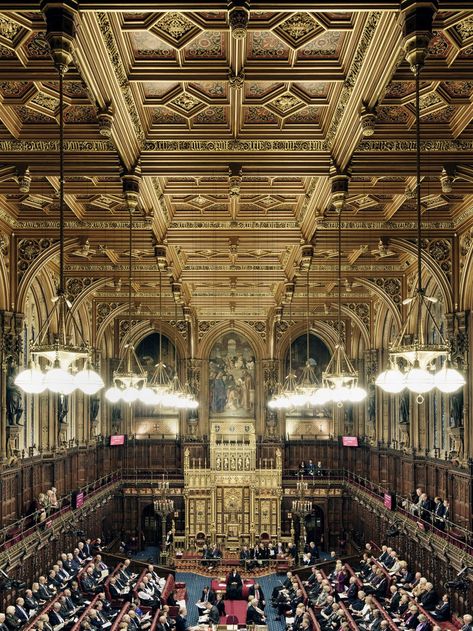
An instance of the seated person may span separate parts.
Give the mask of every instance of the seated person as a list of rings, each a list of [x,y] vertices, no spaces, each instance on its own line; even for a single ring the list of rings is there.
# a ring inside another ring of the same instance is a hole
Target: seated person
[[[451,616],[451,608],[448,594],[444,594],[440,602],[435,609],[431,614],[434,619],[440,622],[445,622],[450,620]]]
[[[223,598],[223,594],[219,591],[216,596],[215,606],[216,606],[218,610],[221,617],[226,616],[225,603],[225,602]]]

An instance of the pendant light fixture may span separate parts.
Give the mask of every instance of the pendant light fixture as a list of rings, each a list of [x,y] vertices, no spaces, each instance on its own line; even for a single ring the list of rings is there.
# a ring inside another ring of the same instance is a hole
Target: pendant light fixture
[[[91,356],[92,352],[83,335],[65,292],[64,202],[64,92],[63,87],[64,75],[72,58],[69,51],[61,48],[66,39],[52,37],[50,41],[53,60],[59,76],[59,282],[56,296],[53,300],[53,306],[39,332],[36,339],[30,346],[30,366],[18,374],[14,383],[26,393],[39,393],[47,389],[57,394],[68,395],[77,389],[89,395],[94,394],[104,386],[103,380],[97,372],[92,369]],[[76,336],[81,342],[77,345],[69,339],[66,330],[66,323],[69,318]],[[46,360],[47,364],[44,371],[41,367],[41,360]],[[53,324],[57,324],[57,331],[52,330]],[[82,364],[82,369],[78,372],[78,364]]]
[[[408,306],[406,318],[397,337],[390,343],[389,354],[389,368],[381,373],[376,380],[376,385],[387,393],[399,393],[405,388],[417,395],[417,403],[423,403],[424,395],[436,387],[443,393],[453,393],[465,385],[465,380],[462,374],[450,366],[450,343],[444,336],[432,312],[432,306],[437,302],[437,298],[427,295],[422,282],[423,257],[422,244],[421,167],[420,93],[420,73],[423,62],[419,56],[411,68],[415,76],[416,145],[416,212],[417,234],[417,285],[412,296],[404,300],[403,304]],[[442,367],[436,372],[436,361],[444,359]],[[428,327],[437,341],[428,340]]]
[[[297,389],[297,377],[292,368],[292,337],[291,333],[292,317],[292,300],[289,307],[289,371],[282,386],[280,386],[275,394],[268,402],[268,407],[271,409],[292,409],[301,406],[303,398]]]
[[[138,400],[145,404],[149,403],[150,393],[149,388],[147,388],[147,373],[143,368],[137,356],[131,339],[132,321],[132,290],[133,240],[133,209],[129,206],[129,228],[128,243],[129,249],[128,264],[128,335],[129,339],[125,346],[123,355],[120,360],[119,364],[113,375],[113,386],[108,389],[105,394],[108,401],[112,403],[116,403],[122,401],[130,404]]]
[[[344,403],[357,403],[363,401],[367,395],[366,390],[358,385],[358,374],[346,353],[342,337],[341,300],[341,266],[342,250],[341,225],[342,207],[338,209],[338,312],[337,329],[338,339],[333,353],[325,370],[322,375],[322,385],[317,394],[319,404],[331,402],[335,403],[338,407],[342,407]]]
[[[310,265],[307,271],[306,311],[306,362],[298,382],[297,387],[298,392],[302,395],[303,399],[302,405],[317,405],[318,403],[317,393],[320,385],[318,382],[314,366],[311,362],[310,353],[310,302],[309,298],[310,282]]]

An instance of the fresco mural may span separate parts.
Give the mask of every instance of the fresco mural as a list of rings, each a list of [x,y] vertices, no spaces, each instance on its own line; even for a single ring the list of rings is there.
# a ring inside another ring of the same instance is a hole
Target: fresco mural
[[[248,340],[236,332],[232,331],[224,334],[218,338],[211,351],[209,361],[209,409],[211,417],[238,417],[255,418],[255,366],[256,362],[254,352]]]

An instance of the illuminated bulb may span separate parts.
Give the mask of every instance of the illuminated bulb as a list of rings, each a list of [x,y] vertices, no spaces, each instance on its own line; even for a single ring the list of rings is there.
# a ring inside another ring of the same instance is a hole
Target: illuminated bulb
[[[138,398],[139,396],[139,392],[136,388],[132,387],[128,387],[123,390],[122,395],[123,400],[127,403],[131,403],[135,402]]]
[[[434,381],[436,387],[443,393],[453,393],[465,385],[465,379],[463,375],[455,369],[449,368],[446,362],[441,369],[435,374]]]
[[[44,383],[46,388],[53,392],[64,395],[71,394],[76,388],[75,378],[73,374],[63,368],[55,367],[47,371],[44,377]]]
[[[391,368],[379,374],[375,382],[380,388],[386,392],[391,393],[399,393],[405,388],[406,384],[405,375],[397,368]]]
[[[83,370],[80,371],[76,374],[74,379],[76,387],[83,392],[88,395],[92,395],[99,391],[100,389],[104,387],[104,383],[100,375],[95,371],[86,366]]]
[[[411,391],[418,394],[423,394],[431,391],[434,387],[434,378],[433,374],[425,369],[415,367],[410,369],[406,375],[406,386]]]
[[[15,384],[25,392],[32,394],[37,394],[43,392],[46,387],[44,383],[44,375],[40,369],[31,361],[29,368],[22,371],[15,377]]]

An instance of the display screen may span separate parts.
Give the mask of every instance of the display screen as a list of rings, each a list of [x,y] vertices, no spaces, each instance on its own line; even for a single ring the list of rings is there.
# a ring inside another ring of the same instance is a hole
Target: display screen
[[[80,508],[83,506],[84,502],[84,492],[82,491],[78,491],[72,494],[72,508],[75,509]]]
[[[123,445],[124,445],[125,441],[125,435],[113,435],[111,436],[110,437],[110,446]]]
[[[343,436],[342,439],[342,445],[348,447],[358,447],[358,437],[350,436]]]
[[[384,498],[383,502],[385,507],[389,510],[395,510],[395,495],[391,493],[384,493]]]

